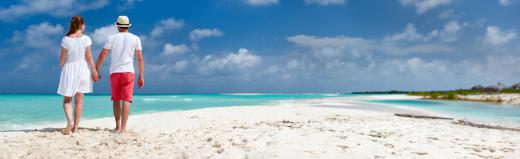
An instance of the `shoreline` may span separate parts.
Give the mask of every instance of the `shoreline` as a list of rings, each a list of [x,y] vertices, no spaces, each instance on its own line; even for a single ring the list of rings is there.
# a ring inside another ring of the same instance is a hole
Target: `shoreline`
[[[248,105],[246,106],[240,105],[217,107],[211,107],[199,108],[184,110],[151,111],[147,112],[140,112],[136,114],[131,114],[132,117],[138,117],[144,115],[149,115],[167,113],[189,111],[217,108],[238,107],[260,107],[267,106],[265,107],[292,105],[297,104],[301,106],[314,107],[326,107],[346,109],[363,110],[390,114],[397,113],[410,113],[426,115],[430,115],[443,116],[440,113],[432,111],[415,108],[396,105],[391,104],[375,103],[364,102],[360,100],[377,100],[400,99],[422,99],[420,97],[398,94],[389,94],[387,95],[352,96],[350,97],[337,97],[333,96],[320,98],[298,99],[280,100],[276,100],[260,105]],[[24,128],[18,128],[6,130],[0,130],[0,133],[9,132],[30,131],[47,127],[59,127],[63,125],[64,121],[46,121],[48,122],[34,123],[19,126]],[[110,115],[109,117],[91,118],[82,118],[81,125],[85,122],[95,122],[114,119]],[[384,106],[386,107],[373,108],[373,106]],[[316,104],[319,102],[324,102],[322,103]]]
[[[458,125],[445,121],[396,117],[391,112],[363,110],[367,103],[339,97],[339,98],[310,99],[283,101],[268,105],[207,108],[182,111],[172,111],[147,114],[131,115],[129,121],[129,133],[119,134],[112,132],[114,118],[105,118],[83,121],[79,132],[69,136],[61,135],[58,131],[62,128],[62,124],[41,126],[39,131],[0,132],[0,156],[7,158],[59,158],[73,155],[78,158],[85,157],[92,158],[96,157],[105,158],[115,157],[132,158],[162,158],[166,156],[184,158],[344,158],[485,158],[513,158],[520,155],[520,132],[487,129]],[[392,109],[392,111],[414,111],[412,110]]]
[[[416,96],[421,98],[422,99],[436,100],[453,101],[459,101],[476,102],[494,104],[507,104],[516,106],[520,106],[520,94],[516,93],[499,93],[497,94],[475,94],[463,95],[457,94],[459,95],[454,95],[454,99],[433,98],[427,96],[415,95],[410,95],[412,96]]]

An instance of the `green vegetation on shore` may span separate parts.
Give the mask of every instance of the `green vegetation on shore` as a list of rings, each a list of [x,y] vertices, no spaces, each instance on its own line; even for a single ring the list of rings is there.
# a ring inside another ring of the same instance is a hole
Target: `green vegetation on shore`
[[[477,94],[490,94],[511,93],[520,93],[520,83],[518,83],[509,87],[505,87],[503,84],[499,83],[495,86],[492,86],[484,87],[480,85],[475,86],[470,89],[460,89],[456,90],[440,91],[432,91],[416,92],[412,92],[406,93],[409,95],[420,96],[431,99],[435,99],[454,100],[460,99],[460,96],[472,95]],[[492,102],[501,102],[499,98],[498,101],[489,101]]]
[[[442,91],[399,91],[395,90],[389,91],[376,91],[356,92],[352,92],[352,94],[406,94],[416,96],[421,96],[425,98],[432,99],[455,100],[459,100],[461,96],[480,94],[489,94],[512,93],[520,93],[520,83],[515,84],[507,88],[503,83],[498,83],[497,85],[489,86],[485,87],[480,85],[477,85],[469,89],[448,90]],[[499,98],[496,100],[488,101],[490,102],[501,102]]]

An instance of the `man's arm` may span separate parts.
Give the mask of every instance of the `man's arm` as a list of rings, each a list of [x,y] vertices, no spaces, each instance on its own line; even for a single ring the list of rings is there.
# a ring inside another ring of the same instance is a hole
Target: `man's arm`
[[[144,62],[142,54],[142,50],[136,50],[138,65],[138,70],[139,74],[138,79],[139,77],[138,82],[138,87],[141,88],[144,86]]]
[[[98,59],[96,63],[96,70],[97,70],[99,74],[99,78],[100,76],[100,72],[101,74],[100,70],[103,64],[104,58],[105,60],[107,53],[108,55],[108,49],[102,49],[101,53],[99,55]]]

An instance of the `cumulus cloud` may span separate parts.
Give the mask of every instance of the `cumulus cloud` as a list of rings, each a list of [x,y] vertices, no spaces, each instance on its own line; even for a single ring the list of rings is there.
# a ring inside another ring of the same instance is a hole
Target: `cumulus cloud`
[[[391,35],[392,36],[387,36],[383,39],[386,41],[426,41],[430,39],[431,37],[436,36],[437,33],[436,32],[432,32],[432,34],[428,35],[423,35],[417,32],[417,30],[414,24],[408,23],[406,27],[403,31],[403,32]]]
[[[458,35],[461,30],[466,24],[461,25],[459,22],[455,21],[451,21],[445,24],[443,29],[439,31],[437,30],[432,30],[430,33],[426,34],[422,34],[418,32],[414,24],[409,23],[403,31],[403,32],[387,36],[384,39],[384,41],[392,41],[407,42],[428,41],[432,40],[435,38],[439,38],[441,41],[446,42],[453,42],[458,40]]]
[[[183,44],[179,45],[174,45],[170,43],[166,43],[163,48],[163,52],[160,54],[166,56],[170,56],[182,54],[186,53],[190,51],[190,49],[187,45]]]
[[[100,45],[100,46],[104,44],[107,40],[109,36],[118,32],[118,31],[115,25],[108,25],[106,26],[94,29],[94,33],[91,34],[91,37],[94,43],[95,44]]]
[[[0,21],[12,21],[23,17],[27,17],[33,15],[42,14],[61,17],[73,15],[87,10],[93,10],[102,8],[110,3],[108,0],[21,0],[19,3],[11,5],[6,8],[0,8]]]
[[[293,43],[297,46],[305,48],[311,49],[315,56],[323,58],[332,58],[349,55],[356,57],[376,53],[380,53],[394,55],[399,55],[415,53],[435,53],[452,52],[453,49],[441,45],[429,44],[412,44],[393,42],[394,41],[389,42],[384,40],[359,38],[343,36],[331,37],[321,37],[305,35],[297,35],[295,36],[291,36],[287,38],[288,41]]]
[[[135,5],[135,3],[143,1],[144,0],[120,0],[122,4],[118,5],[118,9],[123,10],[133,8]]]
[[[460,31],[463,27],[463,26],[456,21],[449,21],[444,27],[444,29],[439,35],[442,41],[447,42],[453,42],[458,40],[458,35]]]
[[[42,22],[44,23],[29,25],[25,30],[21,31],[15,31],[9,42],[12,43],[11,47],[5,49],[12,50],[16,50],[16,52],[23,52],[21,60],[17,63],[15,67],[10,73],[11,75],[15,74],[20,75],[19,73],[26,72],[35,72],[42,69],[42,65],[49,60],[49,57],[58,57],[52,55],[56,55],[59,53],[60,43],[60,39],[64,36],[65,32],[63,27],[58,24],[54,25],[47,22]]]
[[[252,67],[257,65],[261,63],[263,59],[259,56],[252,53],[247,49],[243,48],[240,48],[237,53],[230,53],[225,56],[221,57],[216,57],[212,55],[209,55],[204,58],[202,62],[205,67],[205,69],[214,70],[222,70],[226,69],[231,70],[238,70]]]
[[[249,5],[254,6],[267,6],[279,4],[279,0],[243,0],[243,2]]]
[[[504,44],[512,40],[517,36],[515,31],[514,30],[502,31],[499,27],[495,26],[488,26],[486,29],[486,34],[484,39],[483,42],[487,44],[495,45],[499,45]]]
[[[174,67],[175,72],[181,72],[185,70],[188,64],[188,61],[182,60],[183,61],[179,61],[175,62]]]
[[[198,41],[205,38],[215,37],[219,37],[223,35],[223,32],[218,29],[214,28],[216,29],[196,29],[190,32],[190,40],[194,41]]]
[[[450,4],[453,0],[400,0],[401,4],[404,6],[411,6],[409,5],[416,7],[417,13],[421,14],[426,12],[430,10],[438,7],[444,5]]]
[[[345,0],[305,0],[305,3],[308,4],[316,4],[324,6],[329,5],[341,5],[346,3]]]
[[[183,20],[178,20],[174,18],[170,18],[162,20],[155,26],[151,33],[151,36],[160,36],[160,35],[174,31],[183,27],[185,24]]]
[[[65,34],[64,29],[60,24],[53,25],[47,22],[42,23],[28,26],[24,31],[15,31],[13,36],[11,39],[12,42],[17,43],[17,45],[21,45],[30,47],[35,48],[44,48],[49,47],[53,45],[58,45],[55,40]]]

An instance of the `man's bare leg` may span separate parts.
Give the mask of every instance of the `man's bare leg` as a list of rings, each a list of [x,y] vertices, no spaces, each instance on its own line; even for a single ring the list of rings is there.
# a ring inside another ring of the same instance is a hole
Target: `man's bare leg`
[[[127,123],[130,110],[130,108],[131,102],[123,100],[122,118],[121,121],[121,131],[119,132],[124,133],[126,130],[126,125]]]
[[[114,100],[113,103],[113,111],[116,123],[116,126],[114,130],[117,132],[120,132],[121,130],[121,125],[120,127],[121,121],[121,116],[120,118],[121,112],[121,100]]]
[[[75,132],[77,132],[79,125],[80,120],[82,115],[83,107],[83,97],[84,97],[83,93],[76,93],[75,98],[74,116],[74,125],[72,130],[73,134]]]

